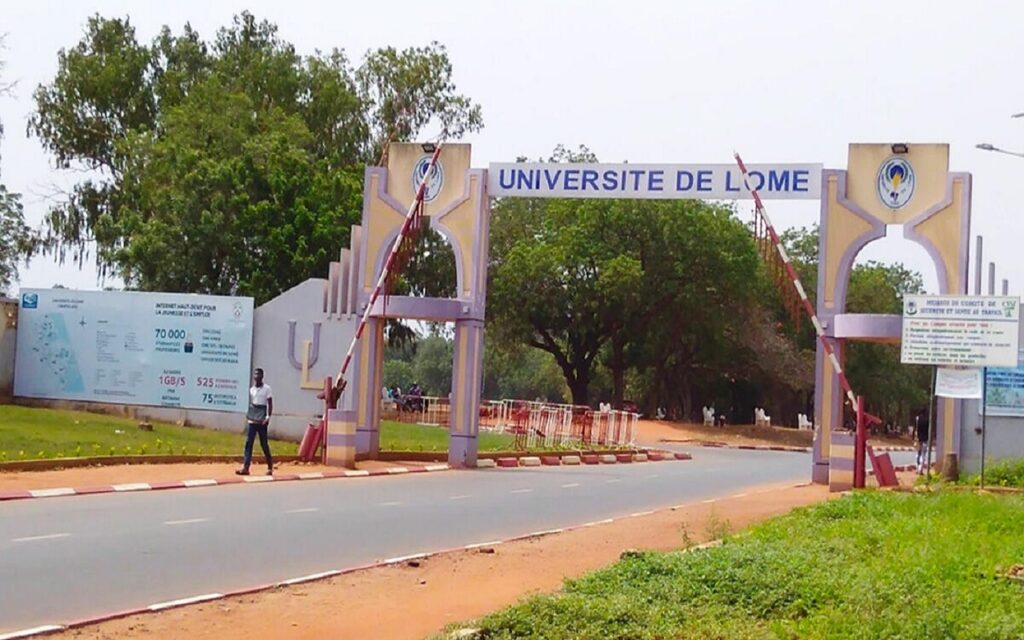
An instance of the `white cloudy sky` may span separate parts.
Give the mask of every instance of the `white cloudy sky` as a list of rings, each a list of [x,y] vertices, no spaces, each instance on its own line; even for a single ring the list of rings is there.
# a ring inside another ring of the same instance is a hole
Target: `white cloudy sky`
[[[925,1],[633,2],[520,0],[515,2],[375,1],[350,2],[178,0],[171,2],[0,0],[0,33],[7,33],[5,81],[17,81],[13,97],[0,98],[0,117],[8,131],[2,147],[2,178],[10,189],[23,193],[29,222],[38,225],[46,206],[45,195],[68,178],[57,175],[36,140],[23,136],[34,87],[54,77],[58,50],[78,42],[87,15],[130,16],[141,40],[148,41],[164,23],[178,30],[187,20],[207,38],[243,9],[279,24],[281,35],[304,53],[341,46],[356,60],[370,47],[420,45],[436,39],[449,47],[459,89],[483,105],[486,128],[472,137],[475,165],[545,155],[558,143],[589,145],[604,161],[663,162],[729,162],[735,148],[750,162],[822,162],[829,167],[843,167],[848,141],[950,142],[953,169],[974,172],[974,232],[986,237],[986,258],[997,261],[999,278],[1009,277],[1011,293],[1024,291],[1024,262],[1019,259],[1024,227],[1020,210],[1024,159],[974,149],[980,141],[1024,152],[1024,120],[1008,117],[1024,110],[1020,65],[1024,57],[1024,3],[1018,1]],[[94,268],[78,272],[42,257],[21,271],[22,286],[97,288]],[[898,232],[866,248],[860,259],[902,260],[923,272],[931,290],[936,286],[934,272],[922,248],[905,241]],[[768,208],[779,226],[811,224],[817,218],[816,204],[775,202]]]

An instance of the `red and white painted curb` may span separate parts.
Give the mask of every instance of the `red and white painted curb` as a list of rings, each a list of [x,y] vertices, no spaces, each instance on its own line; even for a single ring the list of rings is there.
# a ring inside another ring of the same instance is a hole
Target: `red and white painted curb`
[[[712,441],[664,439],[663,439],[660,442],[702,447],[736,449],[748,450],[781,451],[808,453],[812,452],[812,447],[803,447],[776,445],[752,445],[734,444]],[[917,448],[906,446],[884,446],[880,447],[873,447],[875,452],[915,452]]]
[[[12,640],[39,636],[93,625],[113,620],[233,597],[284,588],[295,585],[323,580],[338,576],[366,570],[402,564],[461,551],[472,551],[514,542],[540,538],[555,534],[597,526],[731,499],[738,499],[788,488],[783,485],[765,489],[687,503],[651,510],[635,512],[625,516],[600,520],[582,524],[533,532],[500,540],[485,541],[461,546],[385,559],[362,565],[341,569],[328,570],[272,583],[267,583],[223,593],[209,593],[162,602],[146,606],[91,617],[62,624],[51,624],[0,634],[0,640]],[[692,551],[719,545],[722,541],[714,541],[686,549]],[[810,483],[800,483],[792,487],[805,487]]]
[[[692,460],[691,454],[682,452],[649,451],[645,453],[591,454],[561,456],[521,457],[504,457],[496,459],[495,466],[502,469],[543,466],[577,465],[612,464],[624,464],[673,460]]]
[[[66,496],[165,490],[241,484],[278,483],[287,481],[380,476],[449,470],[449,464],[429,464],[421,466],[397,466],[371,470],[350,470],[344,469],[292,474],[279,474],[268,476],[236,476],[218,479],[201,479],[148,483],[130,483],[74,488],[67,487],[32,490],[10,491],[0,491],[0,502],[24,499],[42,498]],[[6,640],[1,635],[0,640]]]

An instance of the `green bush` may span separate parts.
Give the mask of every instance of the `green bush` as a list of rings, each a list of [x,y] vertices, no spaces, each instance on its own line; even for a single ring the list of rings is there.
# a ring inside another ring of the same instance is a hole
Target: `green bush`
[[[1024,488],[1024,460],[1013,460],[996,463],[990,466],[986,466],[985,479],[986,486],[995,486]],[[980,475],[974,475],[965,479],[965,483],[976,486],[980,484]]]

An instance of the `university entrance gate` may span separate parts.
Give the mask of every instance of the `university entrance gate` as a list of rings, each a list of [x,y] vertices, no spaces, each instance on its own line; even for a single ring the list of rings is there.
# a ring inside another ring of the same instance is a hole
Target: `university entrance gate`
[[[327,421],[327,461],[336,465],[356,453],[373,458],[379,453],[380,393],[385,318],[401,318],[455,323],[448,463],[468,467],[476,464],[488,256],[489,206],[490,197],[691,199],[724,200],[757,199],[758,229],[765,225],[775,246],[778,238],[767,222],[761,200],[818,200],[821,206],[817,313],[811,320],[820,331],[816,362],[815,433],[812,476],[815,482],[828,482],[832,430],[840,429],[845,395],[841,344],[847,340],[899,341],[901,322],[899,316],[845,313],[845,295],[856,254],[872,241],[885,236],[886,225],[902,225],[905,237],[925,247],[937,269],[940,294],[966,293],[971,185],[971,174],[948,171],[948,144],[850,144],[846,170],[823,169],[820,164],[623,164],[515,163],[493,164],[487,169],[471,168],[469,144],[424,145],[391,144],[386,167],[366,168],[362,225],[353,228],[351,246],[331,268],[324,308],[346,308],[366,319],[343,369],[350,367],[350,383]],[[456,258],[457,296],[447,299],[379,295],[383,282],[394,261],[395,245],[405,235],[414,212],[430,218],[430,226],[448,241]],[[939,457],[958,446],[958,406],[954,400],[941,401],[937,420]],[[807,298],[798,282],[788,289],[796,305]],[[777,251],[782,262],[789,263],[784,251]]]

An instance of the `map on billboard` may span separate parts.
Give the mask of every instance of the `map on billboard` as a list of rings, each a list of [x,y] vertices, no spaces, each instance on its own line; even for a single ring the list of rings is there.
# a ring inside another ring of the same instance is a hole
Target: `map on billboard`
[[[14,392],[16,396],[172,407],[244,413],[247,405],[253,325],[253,298],[136,292],[78,291],[63,289],[25,289],[20,293]]]

